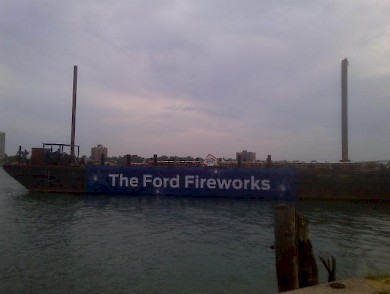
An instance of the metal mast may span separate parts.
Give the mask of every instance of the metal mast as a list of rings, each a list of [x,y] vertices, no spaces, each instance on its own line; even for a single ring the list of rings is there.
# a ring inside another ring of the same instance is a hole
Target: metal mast
[[[76,107],[77,87],[77,67],[75,64],[74,68],[73,79],[73,92],[72,111],[72,117],[71,136],[71,158],[74,159],[75,157],[75,149],[74,151],[75,143],[75,134],[76,114]]]
[[[348,62],[347,58],[346,58],[342,60],[341,65],[341,111],[342,133],[342,157],[341,162],[349,162],[348,153]]]

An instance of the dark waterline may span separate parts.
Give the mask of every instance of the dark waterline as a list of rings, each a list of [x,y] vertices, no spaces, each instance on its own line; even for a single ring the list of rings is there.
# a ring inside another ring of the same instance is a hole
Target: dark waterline
[[[159,197],[132,197],[80,196],[49,194],[32,194],[27,192],[10,178],[0,168],[0,292],[22,293],[26,292],[85,293],[248,293],[273,293],[277,291],[274,252],[269,248],[273,243],[273,208],[276,203],[259,200],[209,199]],[[310,230],[315,252],[334,254],[338,262],[337,276],[341,278],[386,272],[390,272],[390,205],[357,203],[306,201],[295,204],[310,221]],[[318,260],[321,281],[326,281],[326,274]]]

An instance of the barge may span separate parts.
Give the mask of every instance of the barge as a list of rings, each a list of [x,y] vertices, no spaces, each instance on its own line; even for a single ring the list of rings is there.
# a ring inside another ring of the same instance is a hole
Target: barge
[[[33,148],[30,162],[7,163],[2,166],[5,171],[31,192],[67,193],[76,194],[85,194],[126,195],[132,196],[143,195],[159,195],[205,197],[220,197],[282,199],[293,200],[297,198],[297,175],[295,170],[290,168],[264,168],[256,167],[248,168],[244,167],[195,165],[173,166],[168,166],[164,163],[158,163],[155,159],[154,163],[120,165],[116,166],[100,164],[86,164],[78,158],[71,159],[62,149],[71,145],[63,144],[50,144],[44,143],[42,148]],[[59,146],[58,151],[53,152],[53,146]]]
[[[131,196],[144,195],[163,195],[205,197],[225,197],[293,200],[300,199],[325,199],[346,200],[390,201],[390,168],[370,170],[362,168],[354,168],[350,163],[342,163],[319,169],[310,167],[306,168],[298,168],[294,165],[275,166],[269,161],[266,166],[253,164],[244,164],[240,162],[235,166],[221,164],[213,166],[200,165],[168,166],[158,163],[156,155],[152,163],[140,165],[130,164],[122,166],[88,165],[79,158],[79,152],[74,151],[80,147],[75,144],[76,107],[77,77],[77,66],[74,66],[71,140],[71,144],[44,143],[42,148],[32,148],[31,153],[31,160],[27,161],[22,156],[22,152],[20,147],[18,163],[4,163],[3,169],[31,192],[87,194],[127,195]],[[69,154],[64,151],[65,147],[70,149]]]
[[[390,201],[390,170],[386,168],[371,168],[357,167],[352,164],[333,164],[326,167],[317,167],[313,165],[302,167],[297,167],[293,164],[275,165],[250,164],[205,166],[200,164],[190,165],[173,164],[169,165],[155,161],[143,164],[130,164],[117,166],[97,164],[86,165],[79,159],[72,161],[62,155],[60,160],[53,161],[54,153],[47,149],[48,144],[44,144],[45,148],[33,148],[30,162],[5,163],[2,168],[27,189],[31,192],[107,195],[125,195],[129,196],[146,195],[205,197],[246,198],[256,198],[274,200],[282,200],[326,199],[339,200]]]

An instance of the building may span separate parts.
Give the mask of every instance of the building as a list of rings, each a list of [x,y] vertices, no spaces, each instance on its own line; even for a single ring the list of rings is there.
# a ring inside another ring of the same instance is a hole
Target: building
[[[243,152],[237,152],[236,154],[236,158],[238,162],[240,157],[242,162],[255,162],[256,160],[256,153],[254,152],[249,152],[246,150],[241,151]]]
[[[2,161],[4,159],[5,155],[5,132],[0,132],[0,161]]]
[[[96,146],[98,147],[92,147],[91,150],[91,154],[90,159],[96,161],[100,161],[101,159],[101,157],[103,154],[106,159],[108,154],[108,149],[102,145],[100,144]]]

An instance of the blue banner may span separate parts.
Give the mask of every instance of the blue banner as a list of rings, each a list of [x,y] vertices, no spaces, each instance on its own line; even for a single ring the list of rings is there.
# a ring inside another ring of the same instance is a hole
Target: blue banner
[[[144,166],[104,166],[92,165],[87,167],[87,192],[92,194],[159,195],[189,196],[200,197],[227,197],[250,198],[279,199],[290,199],[292,200],[297,198],[297,177],[295,169],[275,168],[227,168],[205,167],[158,167],[152,166],[148,167]]]

